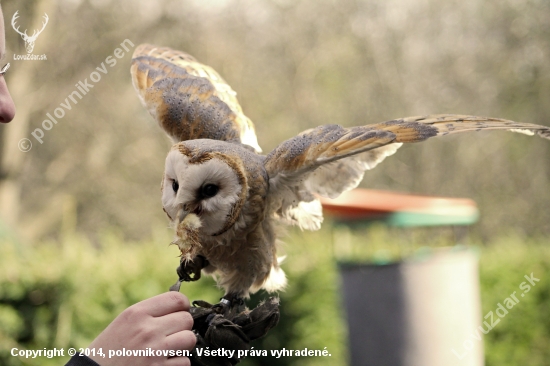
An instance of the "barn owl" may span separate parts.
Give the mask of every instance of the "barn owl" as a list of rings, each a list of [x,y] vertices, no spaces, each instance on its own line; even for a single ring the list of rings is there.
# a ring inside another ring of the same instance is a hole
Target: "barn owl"
[[[225,290],[224,301],[246,298],[257,290],[277,291],[285,287],[286,281],[277,253],[276,226],[281,222],[309,230],[318,230],[323,220],[319,196],[334,198],[359,184],[366,170],[372,169],[387,157],[395,153],[403,143],[420,142],[436,136],[489,129],[502,129],[550,138],[550,128],[543,126],[501,119],[462,115],[433,115],[403,118],[375,124],[348,128],[337,125],[325,125],[310,129],[283,142],[267,155],[262,155],[251,120],[244,115],[233,90],[212,67],[203,65],[188,54],[165,47],[142,44],[134,51],[131,72],[133,84],[142,103],[174,143],[167,156],[162,184],[162,206],[176,232],[176,242],[181,250],[184,273],[199,276],[201,269],[215,277],[217,284]]]

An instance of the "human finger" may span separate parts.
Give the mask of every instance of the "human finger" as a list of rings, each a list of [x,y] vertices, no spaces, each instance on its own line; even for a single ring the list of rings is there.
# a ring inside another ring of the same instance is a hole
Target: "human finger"
[[[191,366],[191,363],[188,357],[175,357],[167,359],[163,365],[168,366]]]
[[[190,307],[190,303],[186,296],[178,292],[170,291],[171,292],[164,293],[148,299],[138,303],[135,306],[154,317],[160,317],[174,312],[183,311],[188,311]]]
[[[170,335],[166,337],[165,341],[165,345],[166,349],[173,350],[192,350],[196,343],[196,336],[193,332],[189,330],[184,330],[186,331],[181,331]]]
[[[193,319],[190,313],[186,311],[179,311],[177,312],[171,313],[161,317],[156,318],[157,323],[159,328],[161,328],[166,336],[182,331],[187,330],[191,330],[193,325]]]

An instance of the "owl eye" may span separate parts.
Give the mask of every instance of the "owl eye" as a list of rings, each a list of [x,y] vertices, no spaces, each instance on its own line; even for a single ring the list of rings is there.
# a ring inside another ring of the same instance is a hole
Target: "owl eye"
[[[218,193],[219,189],[219,188],[217,185],[213,184],[207,184],[201,187],[201,196],[207,198],[213,197]]]
[[[178,193],[177,192],[179,188],[179,185],[177,181],[175,180],[173,180],[172,183],[172,190],[173,188],[174,192]]]

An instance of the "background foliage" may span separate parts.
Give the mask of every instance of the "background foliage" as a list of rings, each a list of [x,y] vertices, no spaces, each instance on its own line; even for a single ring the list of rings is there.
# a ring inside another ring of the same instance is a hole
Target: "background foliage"
[[[29,135],[75,88],[76,82],[85,80],[127,38],[136,45],[146,42],[183,49],[217,70],[234,88],[246,114],[255,122],[260,144],[266,152],[298,132],[321,124],[338,123],[347,126],[373,123],[405,116],[440,113],[455,113],[491,116],[549,125],[550,109],[550,2],[537,0],[481,1],[392,0],[388,1],[360,0],[161,0],[153,2],[142,0],[24,0],[2,1],[6,22],[7,52],[13,67],[6,76],[19,111],[13,123],[0,129],[0,217],[28,239],[56,236],[68,200],[76,206],[78,230],[93,238],[100,229],[111,224],[120,228],[124,236],[134,240],[150,236],[151,227],[165,223],[157,191],[169,142],[139,102],[129,79],[129,52],[46,134],[42,146]],[[550,144],[546,141],[501,131],[443,138],[405,147],[367,175],[362,186],[434,195],[475,198],[482,211],[482,221],[473,231],[487,240],[503,227],[513,227],[523,235],[550,234],[550,189]],[[46,54],[49,60],[32,62],[12,60],[12,55],[25,53],[23,40],[11,29],[10,18],[19,9],[18,25],[32,29],[39,28],[45,11],[51,20],[36,42],[35,54]],[[16,146],[21,137],[28,137],[35,143],[30,153],[21,153]]]
[[[99,249],[84,237],[73,232],[65,233],[60,241],[45,242],[35,248],[4,240],[0,247],[0,365],[60,365],[65,361],[59,358],[27,360],[9,355],[12,346],[22,349],[38,349],[58,347],[85,347],[127,306],[166,290],[176,280],[177,248],[164,245],[171,240],[165,231],[156,232],[152,241],[125,242],[117,231],[101,232]],[[332,357],[307,358],[303,357],[248,357],[242,365],[346,365],[347,350],[344,314],[341,310],[338,273],[335,264],[330,229],[314,233],[293,232],[285,239],[288,258],[283,267],[289,276],[289,289],[281,295],[281,322],[266,338],[252,344],[257,349],[319,349],[327,347]],[[534,240],[521,244],[517,237],[504,237],[494,241],[492,246],[482,248],[480,253],[483,314],[492,311],[524,281],[523,275],[532,273],[541,280],[484,339],[487,366],[550,365],[550,313],[548,309],[550,298],[550,249],[544,240]],[[191,299],[203,299],[215,303],[221,294],[212,281],[204,279],[196,283],[184,284],[181,290]],[[370,234],[355,234],[352,239],[358,242],[385,242],[395,248],[405,244],[383,229],[373,229]],[[371,260],[380,254],[378,249],[367,250]],[[260,293],[252,298],[251,305],[267,295]],[[444,239],[436,245],[449,244]]]

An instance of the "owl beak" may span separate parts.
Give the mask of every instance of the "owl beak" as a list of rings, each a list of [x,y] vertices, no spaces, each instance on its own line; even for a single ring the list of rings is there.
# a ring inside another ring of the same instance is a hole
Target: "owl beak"
[[[178,212],[177,216],[178,224],[184,220],[185,218],[189,213],[189,211],[187,211],[182,208],[181,208]]]

